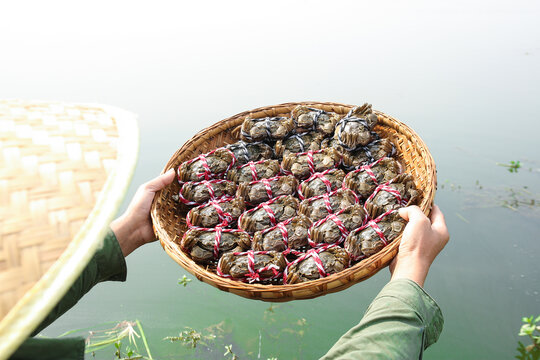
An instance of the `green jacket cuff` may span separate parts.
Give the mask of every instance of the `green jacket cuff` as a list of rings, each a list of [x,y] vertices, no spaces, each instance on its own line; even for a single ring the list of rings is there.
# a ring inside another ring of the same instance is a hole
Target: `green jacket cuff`
[[[415,282],[409,279],[398,279],[389,282],[381,291],[375,299],[374,303],[379,299],[386,297],[393,297],[405,303],[413,309],[421,319],[425,327],[424,350],[437,341],[444,325],[444,320],[441,309],[432,297],[420,286]]]
[[[95,261],[97,267],[97,271],[99,275],[98,282],[107,281],[125,281],[127,276],[127,266],[120,246],[113,231],[109,229],[105,237],[101,247],[97,249],[96,253],[91,261]]]
[[[405,279],[401,279],[389,282],[380,292],[370,305],[359,324],[355,326],[342,336],[322,359],[421,359],[425,348],[436,342],[443,327],[443,318],[440,309],[433,299],[415,282]]]

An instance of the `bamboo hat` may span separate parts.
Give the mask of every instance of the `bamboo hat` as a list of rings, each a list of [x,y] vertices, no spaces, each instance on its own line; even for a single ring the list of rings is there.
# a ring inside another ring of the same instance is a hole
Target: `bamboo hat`
[[[101,243],[110,222],[115,215],[128,187],[136,162],[138,147],[138,129],[134,113],[106,106],[11,100],[0,100],[0,359],[7,358],[41,322],[74,282]]]

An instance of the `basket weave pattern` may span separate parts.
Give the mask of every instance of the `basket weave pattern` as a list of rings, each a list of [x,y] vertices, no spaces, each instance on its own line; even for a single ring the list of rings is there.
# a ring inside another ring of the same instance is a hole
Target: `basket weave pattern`
[[[180,249],[179,243],[186,229],[185,218],[188,208],[172,199],[178,193],[181,185],[174,183],[160,192],[155,197],[151,212],[155,232],[165,251],[179,264],[200,280],[220,289],[248,298],[274,302],[280,302],[298,299],[307,299],[342,290],[373,275],[388,264],[397,252],[401,236],[378,253],[345,270],[327,277],[303,283],[286,285],[272,285],[248,284],[223,278],[196,263]],[[394,143],[397,151],[396,158],[404,167],[404,171],[412,175],[421,194],[418,204],[425,214],[429,214],[435,193],[436,181],[435,164],[425,144],[413,130],[397,120],[379,111],[375,111],[380,121],[374,130]],[[219,122],[201,131],[188,141],[171,157],[164,170],[176,168],[183,162],[221,146],[239,141],[238,127],[248,115],[253,118],[287,116],[296,105],[304,105],[344,115],[354,106],[334,103],[304,102],[302,103],[287,103],[253,110],[241,113]]]
[[[83,224],[93,207],[110,171],[115,164],[117,156],[116,145],[118,135],[114,119],[101,109],[81,106],[50,103],[33,103],[2,101],[0,105],[0,142],[2,151],[0,158],[0,229],[0,320],[28,290],[32,287],[60,256]]]

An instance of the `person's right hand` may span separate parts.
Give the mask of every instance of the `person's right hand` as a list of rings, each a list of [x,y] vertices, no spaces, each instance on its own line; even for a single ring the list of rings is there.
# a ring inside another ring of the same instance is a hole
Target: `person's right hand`
[[[416,206],[405,207],[399,210],[401,216],[408,221],[403,233],[398,253],[391,263],[389,268],[392,275],[392,280],[403,278],[410,279],[423,286],[430,266],[436,257],[448,242],[449,236],[445,221],[444,216],[438,206],[434,205],[429,218]]]

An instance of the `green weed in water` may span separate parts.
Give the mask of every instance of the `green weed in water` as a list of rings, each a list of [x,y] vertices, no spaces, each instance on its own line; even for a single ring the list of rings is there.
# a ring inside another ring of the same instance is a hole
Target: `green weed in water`
[[[146,359],[151,360],[153,359],[141,324],[138,320],[133,321],[122,321],[118,323],[105,323],[97,326],[108,326],[104,329],[94,329],[97,327],[72,330],[58,336],[63,337],[69,335],[87,332],[85,353],[91,353],[95,358],[95,352],[110,347],[114,347],[114,356],[118,359]],[[144,348],[146,355],[141,354],[139,348],[139,341],[143,342]],[[129,344],[124,348],[122,340],[128,338]],[[110,327],[111,324],[116,324],[112,327]],[[139,334],[135,329],[137,327]]]
[[[521,164],[519,160],[517,161],[511,161],[507,164],[503,163],[495,163],[499,166],[506,167],[509,172],[512,173],[517,173],[519,168],[521,168]]]
[[[214,340],[216,336],[212,335],[206,335],[204,336],[199,332],[189,327],[185,327],[186,330],[180,332],[178,336],[169,336],[163,339],[173,342],[180,342],[184,345],[192,348],[196,348],[199,342],[203,341],[203,343],[206,347],[207,343],[206,344],[205,340]]]
[[[183,345],[189,348],[195,349],[199,344],[206,348],[210,348],[213,343],[216,339],[222,339],[224,334],[226,333],[225,322],[217,323],[206,328],[201,331],[197,331],[197,330],[190,327],[186,327],[176,336],[169,336],[164,338],[163,340],[174,342],[179,342]]]
[[[466,196],[464,209],[480,209],[498,207],[503,207],[528,217],[540,217],[540,194],[530,190],[528,186],[508,186],[486,187],[480,183],[480,180],[476,180],[474,186],[463,186],[450,182],[448,179],[438,185],[440,190],[449,190],[455,192],[461,192]],[[497,165],[507,167],[511,173],[516,173],[517,169],[521,167],[520,161],[512,161],[508,164],[497,163]],[[470,223],[462,214],[456,213],[458,218],[467,223]]]
[[[186,287],[188,283],[192,281],[192,280],[186,277],[186,275],[182,275],[184,276],[180,279],[179,278],[178,284],[180,285],[184,285],[182,286]]]
[[[526,346],[520,341],[518,342],[518,346],[517,350],[520,354],[514,357],[521,360],[540,360],[540,315],[535,319],[531,316],[522,318],[523,324],[518,335],[521,336],[525,336],[529,337],[532,343]]]
[[[232,344],[228,345],[226,345],[225,348],[226,351],[225,352],[223,355],[225,358],[227,355],[231,355],[230,360],[238,360],[238,358],[236,354],[232,351]]]

